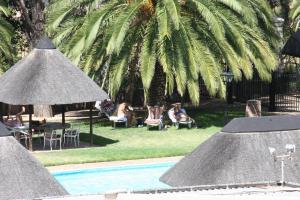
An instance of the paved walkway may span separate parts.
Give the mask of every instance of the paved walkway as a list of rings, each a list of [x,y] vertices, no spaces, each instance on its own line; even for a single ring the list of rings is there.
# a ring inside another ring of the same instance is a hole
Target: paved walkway
[[[166,162],[177,162],[182,158],[184,157],[180,156],[177,156],[179,157],[168,157],[158,158],[144,159],[134,160],[118,161],[104,162],[92,163],[76,164],[66,165],[54,166],[46,167],[50,172],[54,172],[69,171],[85,169],[90,169],[104,167],[120,166],[133,165],[137,165],[148,164]]]

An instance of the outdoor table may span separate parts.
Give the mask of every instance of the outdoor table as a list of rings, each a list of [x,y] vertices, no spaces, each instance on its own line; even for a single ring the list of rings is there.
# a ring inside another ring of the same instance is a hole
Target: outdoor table
[[[29,126],[28,125],[24,125],[22,126],[12,127],[16,130],[22,130],[22,131],[30,129],[29,128]]]
[[[62,123],[58,122],[47,122],[47,123],[40,126],[40,127],[48,130],[52,130],[65,129],[69,128],[72,126],[68,123],[66,123],[63,125]]]

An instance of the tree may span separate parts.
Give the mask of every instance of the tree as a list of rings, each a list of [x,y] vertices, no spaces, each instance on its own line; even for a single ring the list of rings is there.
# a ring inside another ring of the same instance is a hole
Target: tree
[[[292,22],[292,27],[296,30],[298,29],[300,24],[299,25],[300,21],[300,1],[298,0],[292,0],[290,13],[289,14],[290,19]]]
[[[37,40],[40,36],[44,35],[44,15],[43,11],[46,4],[47,6],[47,0],[0,0],[0,51],[4,56],[0,55],[0,59],[1,71],[4,72],[10,67],[18,60],[27,54],[27,53],[35,44]]]
[[[53,39],[74,63],[80,63],[87,72],[92,73],[101,70],[104,63],[109,64],[107,76],[109,81],[108,88],[110,95],[115,96],[123,82],[130,74],[131,68],[135,67],[134,73],[138,72],[149,101],[153,104],[161,102],[165,93],[172,93],[175,87],[182,96],[187,90],[193,103],[198,104],[200,98],[199,89],[199,79],[202,78],[210,94],[224,96],[224,86],[221,75],[225,67],[228,66],[237,80],[241,79],[243,73],[246,78],[251,78],[255,67],[263,81],[271,79],[271,71],[275,69],[277,60],[276,55],[271,49],[275,49],[277,36],[272,23],[272,12],[266,0],[143,0],[116,0],[104,1],[101,5],[99,1],[85,0],[55,0],[48,6],[47,29]]]
[[[45,21],[44,12],[45,7],[48,3],[48,0],[17,0],[15,1],[9,1],[11,7],[14,9],[18,16],[15,20],[19,23],[20,31],[20,32],[26,36],[27,41],[29,44],[31,48],[35,45],[36,41],[42,36],[44,35],[44,25]]]
[[[0,65],[1,63],[0,70],[0,74],[4,72],[7,68],[7,64],[11,64],[13,59],[12,53],[11,42],[14,29],[14,28],[8,19],[11,13],[6,1],[4,0],[0,0]]]

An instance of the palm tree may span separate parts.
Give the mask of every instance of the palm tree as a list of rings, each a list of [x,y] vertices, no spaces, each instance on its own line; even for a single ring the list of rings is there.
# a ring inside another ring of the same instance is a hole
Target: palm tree
[[[10,14],[10,10],[9,9],[6,1],[4,0],[0,0],[0,65],[0,75],[6,69],[6,65],[4,64],[11,63],[12,59],[13,59],[12,52],[10,45],[11,45],[11,41],[13,33],[13,26],[9,23],[8,18]]]
[[[291,5],[290,4],[291,9],[289,15],[289,17],[292,23],[292,27],[296,30],[299,28],[300,24],[299,25],[300,21],[300,1],[298,0],[292,0]]]
[[[263,80],[271,80],[271,71],[275,69],[277,60],[274,51],[277,37],[272,22],[272,12],[267,1],[263,0],[108,0],[104,1],[100,4],[98,0],[55,0],[48,6],[47,29],[54,41],[75,63],[79,63],[89,73],[100,71],[105,64],[109,64],[107,76],[109,82],[108,86],[109,94],[115,96],[126,77],[130,76],[129,72],[138,74],[142,81],[145,93],[153,104],[162,101],[165,94],[172,93],[176,88],[181,96],[187,91],[193,103],[197,104],[200,98],[199,89],[199,79],[202,78],[211,95],[224,96],[224,86],[221,75],[227,65],[232,72],[236,80],[241,79],[242,74],[248,79],[252,78],[253,70],[256,69]],[[130,70],[133,66],[135,70]]]

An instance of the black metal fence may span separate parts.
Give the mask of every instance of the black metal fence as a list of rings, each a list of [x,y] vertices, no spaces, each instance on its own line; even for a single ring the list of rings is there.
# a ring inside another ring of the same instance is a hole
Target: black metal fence
[[[290,72],[285,72],[281,73],[277,72],[274,73],[272,83],[267,82],[261,80],[257,74],[255,74],[252,80],[247,80],[244,78],[239,82],[234,82],[232,87],[233,89],[233,99],[238,102],[245,102],[250,99],[257,99],[262,101],[262,105],[267,107],[271,110],[275,111],[294,112],[300,112],[300,75],[297,73],[292,71]]]
[[[232,87],[233,91],[233,98],[238,102],[245,102],[250,99],[258,99],[262,101],[262,105],[267,106],[269,105],[269,82],[263,81],[259,78],[259,76],[255,73],[252,80],[247,80],[244,76],[241,81],[237,82],[234,82]]]

